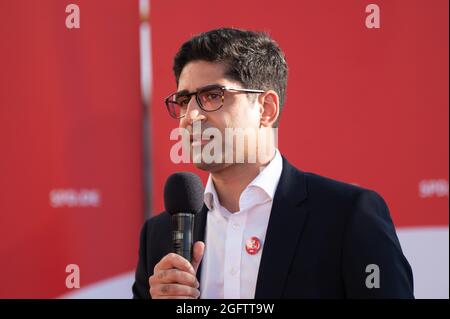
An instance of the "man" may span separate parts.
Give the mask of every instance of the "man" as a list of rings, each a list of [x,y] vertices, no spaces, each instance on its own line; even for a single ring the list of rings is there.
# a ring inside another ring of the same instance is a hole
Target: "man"
[[[165,100],[171,116],[180,120],[179,126],[191,133],[191,147],[205,147],[216,140],[195,133],[194,125],[201,124],[202,132],[212,127],[223,133],[231,127],[258,131],[271,129],[266,141],[266,152],[259,152],[256,161],[249,160],[256,150],[246,145],[243,149],[245,162],[197,160],[195,166],[210,172],[204,195],[204,207],[196,217],[193,263],[171,252],[171,220],[169,214],[165,212],[146,221],[141,233],[139,258],[133,290],[134,298],[413,298],[413,282],[411,268],[403,254],[386,204],[376,192],[297,170],[282,156],[276,147],[276,131],[285,97],[287,78],[287,65],[283,54],[277,44],[265,34],[234,29],[217,29],[195,36],[181,47],[174,60],[174,71],[178,90]],[[239,151],[233,143],[233,152]]]

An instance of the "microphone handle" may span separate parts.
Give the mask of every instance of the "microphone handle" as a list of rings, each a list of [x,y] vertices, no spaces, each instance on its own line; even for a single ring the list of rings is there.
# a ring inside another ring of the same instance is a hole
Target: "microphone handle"
[[[193,236],[195,215],[188,213],[177,213],[172,215],[172,236],[173,252],[182,256],[190,262],[192,261],[193,245]]]

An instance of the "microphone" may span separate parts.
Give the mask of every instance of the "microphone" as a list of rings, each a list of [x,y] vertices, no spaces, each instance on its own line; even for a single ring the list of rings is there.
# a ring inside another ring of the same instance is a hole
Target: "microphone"
[[[201,210],[204,202],[204,188],[201,180],[196,174],[189,172],[179,172],[171,175],[167,180],[164,189],[164,198],[165,210],[172,216],[172,236],[173,252],[177,253],[185,258],[190,262],[192,261],[193,235],[195,218],[195,214]]]

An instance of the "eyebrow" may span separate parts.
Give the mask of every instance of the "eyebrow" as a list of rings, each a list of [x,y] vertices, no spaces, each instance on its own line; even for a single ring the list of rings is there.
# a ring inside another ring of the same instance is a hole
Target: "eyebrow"
[[[203,87],[197,88],[197,90],[193,92],[189,92],[188,90],[183,90],[176,92],[179,95],[188,95],[193,94],[201,90],[210,89],[219,87],[223,87],[226,85],[216,84],[212,84]]]

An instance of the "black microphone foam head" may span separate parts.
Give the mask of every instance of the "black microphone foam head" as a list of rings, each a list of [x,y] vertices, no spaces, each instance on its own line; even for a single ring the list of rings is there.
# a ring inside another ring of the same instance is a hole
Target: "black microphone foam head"
[[[171,214],[182,213],[188,213],[195,214],[201,210],[204,202],[204,188],[201,179],[196,174],[189,172],[178,172],[171,175],[167,180],[164,189],[164,202],[166,211]]]

